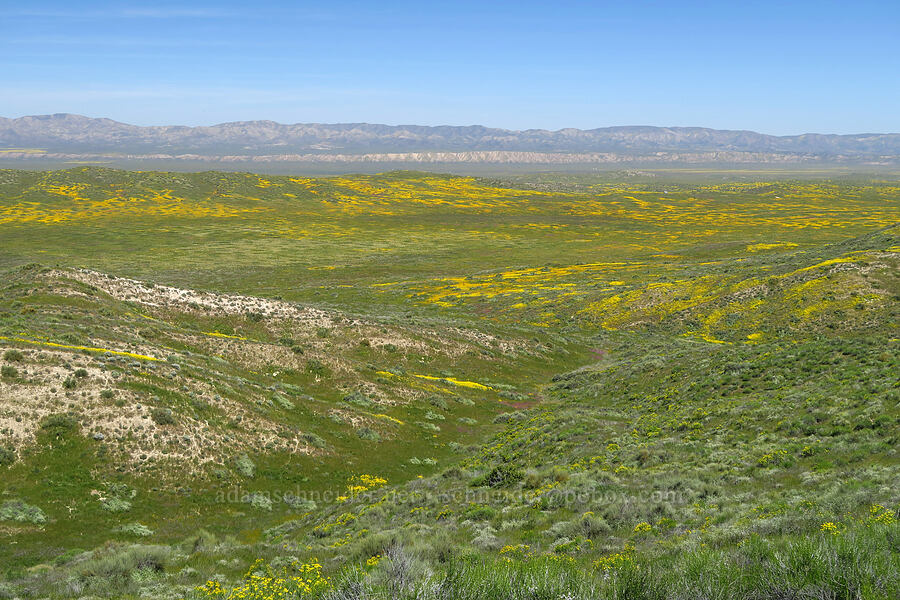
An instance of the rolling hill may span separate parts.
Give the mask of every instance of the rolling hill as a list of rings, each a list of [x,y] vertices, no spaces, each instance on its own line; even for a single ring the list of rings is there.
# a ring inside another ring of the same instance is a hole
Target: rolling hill
[[[184,174],[80,167],[61,171],[0,171],[0,409],[0,597],[221,598],[251,597],[410,598],[894,598],[900,590],[897,336],[900,253],[896,183],[882,180],[826,181],[696,182],[549,176],[503,180],[409,172],[319,178],[211,172]]]

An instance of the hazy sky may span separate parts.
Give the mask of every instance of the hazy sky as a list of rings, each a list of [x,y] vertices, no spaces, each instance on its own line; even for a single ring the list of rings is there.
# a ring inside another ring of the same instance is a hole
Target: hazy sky
[[[812,132],[900,132],[900,4],[897,0],[660,2],[633,0],[571,2],[566,0],[366,2],[148,2],[0,1],[0,116],[71,112],[140,124],[208,124],[239,120],[269,119],[281,122],[369,122],[395,124],[478,124],[509,128],[584,128],[639,124],[748,129],[777,134]]]

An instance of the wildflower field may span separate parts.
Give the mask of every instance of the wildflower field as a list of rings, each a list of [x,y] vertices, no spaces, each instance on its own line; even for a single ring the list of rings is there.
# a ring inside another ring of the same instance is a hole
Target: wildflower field
[[[796,179],[716,173],[704,176],[540,175],[493,179],[411,172],[317,178],[236,173],[161,173],[82,167],[61,171],[0,171],[0,598],[722,598],[895,598],[900,596],[900,351],[900,181],[882,178]]]

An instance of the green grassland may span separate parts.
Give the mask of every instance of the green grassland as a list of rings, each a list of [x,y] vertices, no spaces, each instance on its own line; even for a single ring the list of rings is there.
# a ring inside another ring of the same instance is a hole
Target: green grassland
[[[318,178],[226,173],[131,172],[91,167],[48,172],[0,171],[0,597],[229,597],[380,598],[891,598],[900,593],[898,317],[900,258],[900,183],[870,179],[741,181],[654,177],[518,176],[504,180],[409,172]]]

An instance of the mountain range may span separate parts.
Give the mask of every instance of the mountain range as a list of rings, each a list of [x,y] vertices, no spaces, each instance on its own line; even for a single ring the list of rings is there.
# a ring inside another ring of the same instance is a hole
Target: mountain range
[[[646,160],[668,162],[804,162],[815,161],[895,163],[900,159],[900,133],[770,135],[749,131],[685,127],[624,126],[592,129],[512,130],[475,126],[386,125],[361,123],[323,124],[313,123],[283,124],[264,120],[225,123],[211,126],[138,126],[107,119],[68,114],[0,118],[0,149],[6,159],[102,157],[246,161],[352,162],[361,161],[458,162],[624,162]]]

